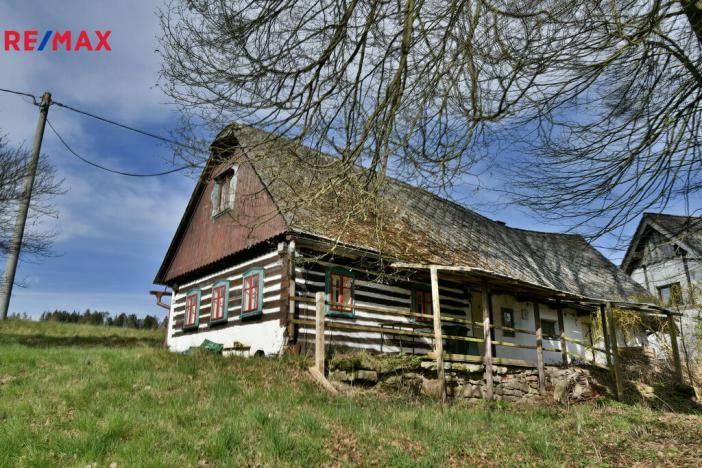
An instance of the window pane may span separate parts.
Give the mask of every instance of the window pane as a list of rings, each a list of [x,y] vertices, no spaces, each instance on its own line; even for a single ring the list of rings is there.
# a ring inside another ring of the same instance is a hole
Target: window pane
[[[245,312],[256,311],[259,309],[260,287],[260,279],[259,273],[254,273],[244,278],[244,283],[242,311]]]

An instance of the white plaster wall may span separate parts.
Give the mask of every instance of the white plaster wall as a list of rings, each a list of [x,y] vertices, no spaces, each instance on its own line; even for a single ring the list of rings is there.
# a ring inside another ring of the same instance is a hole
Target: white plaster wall
[[[191,347],[201,345],[205,339],[230,346],[235,340],[251,347],[250,351],[252,355],[257,351],[261,351],[268,355],[279,354],[284,344],[284,330],[279,321],[273,320],[267,322],[255,323],[246,323],[228,328],[205,331],[201,331],[195,334],[189,334],[169,339],[169,350],[182,353]]]
[[[217,328],[210,330],[206,323],[200,325],[197,333],[190,333],[175,337],[174,333],[181,330],[175,330],[175,308],[177,304],[181,305],[189,288],[205,280],[209,281],[201,288],[204,298],[215,282],[226,278],[230,283],[230,292],[241,288],[242,273],[245,269],[264,260],[270,260],[264,267],[264,275],[263,294],[276,290],[280,291],[282,286],[280,274],[276,275],[270,275],[267,271],[281,265],[278,251],[274,250],[265,254],[206,276],[181,286],[179,294],[174,294],[171,303],[169,326],[167,342],[170,351],[182,352],[192,347],[200,346],[205,339],[229,346],[236,341],[251,347],[251,355],[260,350],[267,355],[278,354],[282,351],[285,340],[284,334],[285,328],[280,324],[280,320],[272,320],[262,321],[258,319],[241,322],[226,328]],[[262,317],[280,312],[279,304],[280,295],[264,298]],[[228,322],[237,321],[241,306],[230,304]],[[202,317],[209,315],[209,306],[203,306],[200,311]]]
[[[501,307],[511,308],[514,312],[514,327],[528,330],[535,330],[534,308],[532,302],[518,302],[514,296],[502,295],[495,295],[493,299],[493,316],[496,325],[503,325]],[[588,327],[588,317],[577,317],[574,311],[564,308],[564,325],[567,336],[585,342],[589,342]],[[536,351],[532,349],[515,348],[503,346],[496,346],[496,357],[502,357],[536,362]],[[535,346],[536,342],[535,335],[516,332],[514,337],[504,335],[503,330],[495,329],[495,340]],[[557,311],[544,304],[539,304],[539,311],[542,319],[557,321]],[[544,351],[544,361],[548,364],[562,364],[562,359],[560,351]],[[573,343],[567,343],[567,350],[590,358],[591,354],[587,349],[580,345]],[[560,341],[558,337],[554,339],[544,338],[543,343],[544,348],[560,348]],[[557,322],[555,332],[559,332]]]

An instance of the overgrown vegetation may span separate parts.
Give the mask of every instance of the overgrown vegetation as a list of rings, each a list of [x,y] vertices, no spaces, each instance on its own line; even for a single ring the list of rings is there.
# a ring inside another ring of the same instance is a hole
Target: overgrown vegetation
[[[9,321],[0,326],[0,466],[110,466],[174,466],[309,465],[330,464],[353,465],[465,465],[566,464],[570,465],[701,464],[702,415],[665,413],[601,400],[594,404],[566,407],[519,407],[502,404],[450,405],[445,408],[430,400],[411,401],[359,394],[353,397],[330,396],[307,379],[302,359],[223,358],[200,352],[190,356],[168,353],[158,347],[162,337],[156,332],[65,324]],[[117,338],[129,346],[110,347]]]

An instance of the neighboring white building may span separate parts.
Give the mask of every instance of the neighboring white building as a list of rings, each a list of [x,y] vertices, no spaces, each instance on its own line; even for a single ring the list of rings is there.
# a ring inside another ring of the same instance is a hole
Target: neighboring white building
[[[660,300],[662,304],[677,308],[684,314],[679,323],[684,339],[680,350],[699,354],[702,343],[699,338],[702,331],[701,313],[702,289],[702,217],[681,216],[664,214],[645,213],[642,218],[621,265],[623,270]]]

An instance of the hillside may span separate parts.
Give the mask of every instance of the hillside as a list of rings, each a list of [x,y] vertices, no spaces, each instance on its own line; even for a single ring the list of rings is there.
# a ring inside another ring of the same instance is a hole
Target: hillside
[[[156,332],[50,323],[10,321],[0,324],[0,462],[0,466],[111,466],[166,466],[313,465],[326,464],[405,465],[616,464],[702,464],[702,419],[701,415],[667,413],[605,401],[594,404],[566,407],[516,407],[502,404],[450,405],[444,409],[429,400],[412,401],[380,395],[329,396],[307,378],[302,359],[228,359],[205,354],[177,355],[159,349],[163,336]]]

